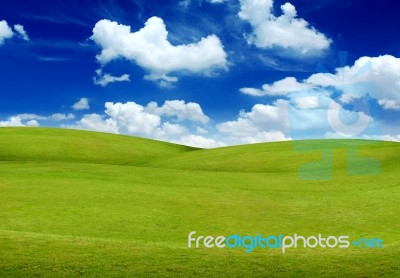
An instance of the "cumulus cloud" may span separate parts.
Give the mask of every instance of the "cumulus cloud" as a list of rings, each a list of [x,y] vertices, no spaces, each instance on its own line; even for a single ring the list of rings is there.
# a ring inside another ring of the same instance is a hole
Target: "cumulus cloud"
[[[298,90],[300,91],[310,89],[314,91],[319,90],[327,92],[329,88],[335,88],[341,92],[340,101],[344,104],[348,104],[354,100],[367,97],[376,99],[383,109],[400,111],[400,59],[390,55],[384,55],[377,57],[362,57],[355,61],[354,65],[338,68],[336,69],[334,74],[319,73],[313,74],[302,81],[298,81],[292,77],[288,77],[282,80],[277,81],[272,84],[263,84],[262,89],[252,88],[243,88],[239,91],[243,93],[255,96],[260,96],[267,95],[271,96],[276,95],[286,95]],[[371,83],[371,87],[365,86],[355,86],[357,83]]]
[[[166,135],[177,135],[185,133],[186,129],[181,125],[172,123],[166,120],[166,118],[175,118],[179,121],[204,122],[208,121],[208,117],[204,115],[200,106],[196,103],[186,103],[178,100],[174,101],[166,101],[163,106],[159,107],[156,102],[150,102],[147,106],[143,106],[134,102],[119,103],[105,102],[105,114],[107,115],[102,116],[95,114],[86,115],[83,119],[77,122],[77,128],[90,129],[94,126],[94,130],[100,131],[103,127],[105,132],[124,133],[145,136],[153,138],[160,138]]]
[[[31,120],[26,122],[26,126],[33,127],[37,127],[41,125],[35,120]]]
[[[133,134],[149,136],[154,135],[161,123],[161,120],[159,116],[146,112],[144,107],[134,102],[121,103],[117,103],[107,102],[105,104],[106,110],[106,114],[112,118],[118,125],[119,130],[124,131],[130,134]]]
[[[391,55],[382,55],[384,56],[372,57],[362,57],[355,61],[354,65],[341,68],[337,68],[334,75],[329,75],[320,73],[311,75],[310,77],[303,81],[303,83],[307,83],[317,87],[325,87],[332,86],[332,87],[344,85],[371,82],[371,90],[355,91],[356,87],[348,86],[342,86],[343,99],[344,103],[359,96],[357,98],[368,97],[377,99],[380,105],[385,109],[400,110],[400,58],[397,58]],[[376,93],[373,92],[376,86]]]
[[[8,39],[12,38],[14,34],[11,28],[5,20],[1,20],[0,23],[0,47],[3,44],[6,39]]]
[[[15,117],[10,117],[8,120],[4,121],[0,121],[0,127],[4,127],[17,126],[24,126],[24,124],[22,124],[22,121],[20,117],[19,117],[13,116]]]
[[[23,26],[19,24],[14,25],[14,27],[15,30],[23,40],[28,41],[29,41],[29,37]]]
[[[98,62],[104,65],[115,59],[123,58],[133,62],[147,71],[146,79],[150,80],[168,82],[176,82],[178,78],[169,74],[180,72],[184,72],[200,74],[210,74],[216,69],[227,69],[227,56],[218,37],[214,35],[210,35],[202,39],[196,43],[174,46],[168,40],[168,33],[165,25],[162,19],[157,17],[150,17],[143,28],[135,32],[131,32],[131,27],[108,20],[104,19],[97,22],[93,30],[92,40],[102,48],[101,53],[96,56]]]
[[[96,72],[97,76],[93,77],[94,84],[104,87],[111,83],[117,82],[130,81],[130,75],[126,74],[124,74],[118,77],[110,74],[104,73],[104,75],[101,69],[96,70]]]
[[[19,116],[11,116],[5,121],[0,121],[0,127],[18,127],[27,126],[34,127],[39,126],[39,123],[35,120],[31,119],[27,121],[24,123],[23,121],[28,119],[30,118],[23,118]],[[28,115],[27,113],[26,115]]]
[[[86,110],[90,109],[89,103],[89,99],[87,98],[81,98],[80,100],[72,105],[72,109],[77,110]]]
[[[188,132],[186,128],[183,126],[179,124],[173,124],[169,122],[166,122],[162,124],[161,129],[164,134],[165,137],[165,135],[169,136],[173,136],[182,135]]]
[[[3,45],[6,39],[10,39],[16,34],[21,38],[24,40],[29,41],[29,37],[23,26],[19,24],[14,25],[14,27],[15,33],[12,29],[7,22],[8,21],[2,20],[0,22],[0,46]]]
[[[257,104],[253,106],[250,112],[241,111],[237,120],[224,122],[217,125],[217,128],[220,132],[229,134],[235,137],[244,137],[266,131],[283,131],[288,129],[287,103],[282,100],[278,100],[272,105]]]
[[[290,138],[284,134],[288,132],[289,121],[288,120],[287,103],[282,100],[278,100],[272,105],[255,104],[249,112],[241,111],[237,120],[224,122],[217,125],[217,130],[232,139],[233,143],[251,143],[275,141],[289,140]]]
[[[173,141],[176,143],[194,147],[203,148],[213,148],[226,146],[226,144],[217,140],[197,135],[188,135],[182,137],[177,141]]]
[[[187,120],[195,122],[199,122],[204,124],[208,122],[209,118],[203,113],[202,109],[199,104],[191,102],[187,103],[182,100],[176,100],[168,101],[168,99],[160,108],[156,102],[152,102],[147,105],[146,110],[157,115],[164,116],[172,117],[176,117],[178,121],[182,121]]]
[[[273,15],[273,0],[240,0],[240,11],[238,15],[241,19],[249,22],[253,29],[252,33],[246,36],[249,44],[253,44],[260,48],[272,48],[277,47],[291,50],[304,55],[311,55],[319,53],[324,50],[329,48],[331,40],[311,26],[307,21],[301,18],[297,18],[297,12],[295,7],[290,2],[280,6],[283,15],[277,16]]]
[[[193,135],[189,129],[183,124],[171,122],[172,121],[188,122],[192,124],[198,123],[202,124],[208,122],[209,118],[204,114],[200,106],[196,103],[187,103],[177,100],[165,101],[163,106],[159,106],[154,101],[145,106],[132,102],[121,103],[105,102],[105,115],[93,114],[89,114],[84,116],[73,125],[62,125],[66,128],[71,128],[98,131],[112,133],[128,134],[193,146],[205,148],[223,146],[223,143],[212,138],[208,138],[198,135]],[[207,133],[205,129],[197,126],[198,129],[194,128],[197,132],[200,130],[203,134]]]
[[[118,131],[117,122],[114,120],[110,118],[104,119],[106,117],[96,114],[88,114],[83,116],[83,118],[76,122],[75,125],[62,125],[62,127],[67,128],[79,129],[103,132],[112,133],[119,133]]]
[[[258,104],[254,105],[250,111],[241,111],[236,120],[223,122],[216,126],[218,131],[228,137],[234,143],[251,143],[288,140],[292,138],[296,139],[317,138],[324,138],[328,132],[336,133],[347,138],[358,138],[366,134],[377,134],[379,129],[379,125],[373,117],[364,111],[356,109],[350,110],[333,99],[329,95],[317,94],[310,96],[305,91],[303,95],[290,95],[288,100],[279,99],[270,105]]]
[[[263,84],[262,89],[252,88],[241,88],[240,90],[242,93],[254,96],[260,96],[271,95],[269,96],[278,95],[284,95],[293,91],[305,89],[309,88],[312,86],[310,84],[302,83],[297,81],[296,78],[292,77],[287,77],[283,79],[278,81],[277,81],[270,85],[268,84]]]

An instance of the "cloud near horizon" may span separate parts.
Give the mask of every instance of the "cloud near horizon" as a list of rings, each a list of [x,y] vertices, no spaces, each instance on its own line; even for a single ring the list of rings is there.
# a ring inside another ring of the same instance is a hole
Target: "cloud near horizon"
[[[120,134],[126,134],[145,137],[159,140],[185,144],[196,147],[214,147],[226,145],[224,143],[211,138],[207,138],[201,135],[195,133],[199,130],[203,133],[205,129],[201,127],[209,122],[209,118],[204,114],[200,106],[196,103],[191,102],[187,103],[181,100],[168,100],[161,106],[154,102],[150,102],[145,107],[134,102],[118,103],[109,102],[105,103],[105,114],[101,115],[93,113],[85,115],[73,125],[62,125],[62,127],[96,131]],[[190,131],[192,125],[194,131]]]
[[[287,77],[281,80],[276,81],[271,84],[264,84],[261,89],[248,87],[241,88],[239,91],[245,94],[255,96],[283,96],[294,93],[303,91],[308,89],[313,90],[320,90],[326,92],[331,87],[340,89],[342,94],[341,101],[344,104],[350,103],[352,99],[369,97],[375,98],[383,109],[400,111],[400,59],[391,55],[383,55],[376,57],[362,57],[356,60],[352,66],[340,67],[336,69],[334,74],[318,73],[310,75],[308,78],[300,81],[293,77]],[[376,86],[376,95],[367,90],[358,92],[354,91],[355,87],[351,86],[353,84],[370,82],[372,86]]]

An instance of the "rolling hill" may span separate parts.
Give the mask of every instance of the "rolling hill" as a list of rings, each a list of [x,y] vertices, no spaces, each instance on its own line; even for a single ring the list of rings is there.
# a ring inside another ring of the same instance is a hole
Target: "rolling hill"
[[[241,277],[246,276],[299,277],[324,276],[329,277],[348,276],[359,277],[394,276],[399,273],[400,245],[400,209],[398,202],[400,195],[400,144],[387,142],[348,140],[319,140],[257,144],[205,150],[134,137],[73,130],[38,128],[0,128],[0,276],[170,276]],[[352,238],[379,237],[384,240],[384,248],[314,249],[292,249],[285,253],[272,249],[257,249],[247,254],[244,249],[188,248],[187,237],[191,231],[210,236],[237,234],[254,236],[258,234],[347,235]],[[327,180],[306,180],[299,178],[299,169],[306,163],[320,160],[324,150],[332,154],[333,167],[332,178]],[[356,155],[380,161],[379,173],[361,163],[354,164],[367,175],[348,175],[349,160]]]

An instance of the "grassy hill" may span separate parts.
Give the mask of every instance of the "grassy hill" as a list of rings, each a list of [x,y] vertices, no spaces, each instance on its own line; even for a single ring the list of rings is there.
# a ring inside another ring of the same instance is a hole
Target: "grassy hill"
[[[86,163],[109,164],[117,165],[122,164],[137,165],[145,163],[157,157],[166,157],[184,152],[195,150],[194,148],[135,137],[84,131],[62,129],[40,128],[17,128],[0,128],[0,160],[33,161],[79,162]]]
[[[70,130],[35,128],[0,128],[0,276],[187,276],[230,277],[257,276],[296,277],[337,276],[371,277],[382,276],[393,277],[399,273],[400,245],[400,207],[398,203],[400,195],[400,144],[395,143],[351,140],[322,140],[295,142],[268,143],[203,150],[134,137]],[[384,241],[384,249],[322,249],[292,249],[283,254],[280,250],[257,249],[248,254],[242,249],[187,249],[187,237],[190,231],[197,231],[197,235],[263,234],[340,235],[347,235],[353,238],[366,237],[381,237]],[[299,179],[298,170],[305,162],[318,161],[324,149],[333,149],[333,175],[331,180],[310,181]],[[359,155],[380,160],[380,174],[348,176],[348,150],[357,149]]]

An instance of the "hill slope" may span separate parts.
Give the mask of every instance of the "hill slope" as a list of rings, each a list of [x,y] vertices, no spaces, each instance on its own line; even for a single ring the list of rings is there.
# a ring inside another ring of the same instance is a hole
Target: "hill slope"
[[[297,171],[300,165],[304,163],[321,161],[323,152],[326,154],[332,154],[333,164],[334,169],[345,169],[349,163],[348,158],[373,158],[381,162],[384,167],[396,164],[400,155],[400,144],[392,142],[385,142],[362,140],[306,140],[304,141],[294,141],[265,143],[227,147],[222,148],[201,150],[194,152],[186,152],[178,154],[173,157],[164,158],[160,157],[145,164],[148,166],[178,169],[233,172],[247,172],[251,173],[282,172],[288,173]]]
[[[296,172],[301,164],[309,162],[316,162],[322,160],[322,151],[331,152],[335,161],[333,165],[334,169],[345,169],[348,163],[348,158],[357,156],[374,158],[378,160],[386,167],[396,165],[398,157],[400,157],[400,144],[391,142],[383,142],[363,140],[312,140],[265,143],[235,146],[213,149],[200,149],[158,141],[136,137],[76,130],[44,128],[0,128],[0,161],[40,161],[92,163],[116,165],[140,165],[154,168],[227,172],[269,173]]]
[[[375,277],[396,277],[400,271],[398,263],[400,259],[400,205],[400,167],[399,144],[344,140],[324,140],[257,144],[208,150],[201,150],[150,140],[124,136],[69,130],[33,128],[0,128],[0,277],[172,277]],[[255,236],[260,233],[264,236],[281,234],[311,236],[346,235],[353,239],[379,237],[384,240],[384,248],[379,249],[351,247],[347,249],[331,248],[293,248],[284,253],[278,249],[256,249],[249,254],[242,248],[188,248],[187,238],[190,231],[197,231],[196,235],[225,236],[236,234]],[[297,170],[304,162],[317,161],[321,158],[321,149],[333,150],[333,179],[311,181],[299,179]],[[357,148],[362,156],[378,159],[382,166],[380,172],[363,175],[347,175],[348,151]]]
[[[31,128],[20,127],[16,128],[0,128],[0,160],[33,161],[78,162],[108,164],[120,164],[139,165],[149,161],[157,157],[165,157],[195,150],[194,148],[147,139],[135,137],[77,130],[46,128]]]

